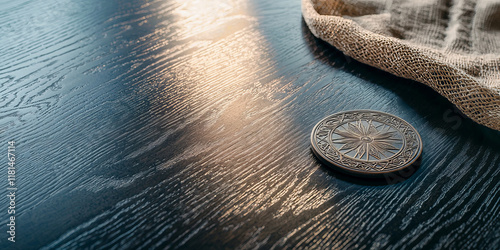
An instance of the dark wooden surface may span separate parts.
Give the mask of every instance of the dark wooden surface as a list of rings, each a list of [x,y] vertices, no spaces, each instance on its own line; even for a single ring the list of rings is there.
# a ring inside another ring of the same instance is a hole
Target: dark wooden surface
[[[500,242],[500,134],[463,118],[449,102],[421,84],[395,77],[347,58],[340,52],[313,37],[302,20],[299,1],[235,0],[89,1],[2,1],[0,12],[0,115],[1,143],[6,151],[8,140],[16,140],[17,191],[16,244],[7,241],[7,226],[1,226],[0,249],[79,248],[115,249],[212,248],[248,248],[421,249],[498,249]],[[329,114],[352,109],[374,109],[394,114],[408,121],[420,132],[424,145],[421,164],[407,180],[366,181],[339,174],[321,165],[312,155],[309,144],[310,132],[315,123]],[[2,225],[7,223],[7,191],[2,188],[0,201]],[[7,160],[4,156],[0,181],[3,187],[7,186]]]

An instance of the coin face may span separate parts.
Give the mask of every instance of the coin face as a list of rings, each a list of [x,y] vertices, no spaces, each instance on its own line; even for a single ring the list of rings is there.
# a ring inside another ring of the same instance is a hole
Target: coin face
[[[318,158],[328,165],[350,174],[367,177],[379,177],[389,173],[400,171],[412,165],[419,157],[422,151],[422,143],[421,138],[416,129],[407,122],[396,116],[378,111],[364,110],[356,110],[337,113],[329,116],[320,121],[314,128],[311,134],[311,142],[313,151]]]

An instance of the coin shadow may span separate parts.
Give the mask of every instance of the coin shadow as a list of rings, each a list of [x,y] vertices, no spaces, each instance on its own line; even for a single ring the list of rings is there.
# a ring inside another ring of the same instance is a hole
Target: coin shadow
[[[359,185],[370,186],[384,186],[397,184],[408,180],[419,170],[422,160],[421,156],[411,165],[403,170],[396,172],[385,174],[381,176],[375,177],[370,177],[356,176],[348,174],[326,164],[320,159],[316,155],[310,147],[310,154],[313,159],[321,166],[319,169],[328,175],[340,180]]]

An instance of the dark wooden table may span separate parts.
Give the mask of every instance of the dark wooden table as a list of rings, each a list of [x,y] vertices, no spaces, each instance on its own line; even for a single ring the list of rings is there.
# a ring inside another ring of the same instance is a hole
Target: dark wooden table
[[[396,77],[348,58],[337,50],[313,37],[301,18],[300,1],[235,0],[89,1],[2,1],[0,12],[0,118],[1,142],[6,153],[8,141],[15,140],[16,155],[16,243],[8,242],[7,156],[4,152],[1,175],[0,215],[2,226],[1,249],[77,248],[118,249],[209,248],[264,248],[403,249],[494,249],[500,247],[500,133],[474,123],[460,114],[448,101],[421,84]],[[372,109],[391,113],[408,121],[420,132],[424,145],[421,163],[410,178],[375,181],[363,180],[340,174],[320,164],[311,154],[309,138],[312,127],[322,118],[333,113],[355,109]]]

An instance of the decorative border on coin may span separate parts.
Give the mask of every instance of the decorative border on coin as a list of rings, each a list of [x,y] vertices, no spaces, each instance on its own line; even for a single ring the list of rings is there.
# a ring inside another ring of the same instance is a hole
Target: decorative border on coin
[[[336,167],[340,170],[351,174],[368,177],[377,177],[389,173],[400,171],[412,165],[420,157],[422,150],[422,140],[416,129],[407,122],[396,116],[382,112],[367,110],[357,110],[337,113],[329,116],[320,121],[314,128],[311,134],[311,142],[313,151],[315,155],[329,165]]]

